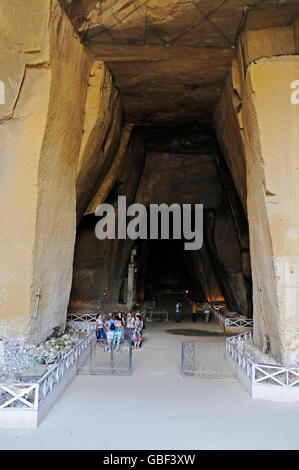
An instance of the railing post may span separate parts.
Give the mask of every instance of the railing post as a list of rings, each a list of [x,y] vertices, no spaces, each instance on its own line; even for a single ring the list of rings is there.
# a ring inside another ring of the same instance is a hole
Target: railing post
[[[184,377],[184,341],[182,341],[181,359],[181,376]]]
[[[132,345],[130,342],[129,347],[129,375],[132,375]]]
[[[252,383],[255,383],[256,381],[256,367],[254,363],[252,365]]]
[[[110,348],[111,346],[110,359],[110,368],[112,372],[112,375],[114,375],[114,364],[113,349],[111,344]]]
[[[96,345],[97,345],[95,342],[95,348],[93,347],[94,343],[92,340],[90,343],[90,356],[89,360],[90,368],[90,374],[92,374],[93,370],[93,350],[96,349]]]
[[[34,407],[37,411],[38,408],[39,400],[39,386],[40,388],[39,384],[37,384],[34,390],[35,390],[34,403]]]

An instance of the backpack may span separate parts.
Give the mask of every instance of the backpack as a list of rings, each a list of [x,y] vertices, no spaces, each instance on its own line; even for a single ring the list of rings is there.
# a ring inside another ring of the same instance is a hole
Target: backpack
[[[115,329],[115,325],[113,321],[111,321],[110,326],[110,331],[114,331]]]

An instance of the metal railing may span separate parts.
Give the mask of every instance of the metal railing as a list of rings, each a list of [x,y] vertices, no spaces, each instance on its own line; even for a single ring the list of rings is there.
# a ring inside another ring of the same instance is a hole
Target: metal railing
[[[107,350],[106,342],[100,342],[93,340],[89,346],[89,354],[84,364],[81,365],[78,369],[78,375],[93,375],[124,376],[128,376],[132,375],[132,347],[131,342],[124,340],[120,342],[119,348],[111,348],[111,350]]]
[[[227,327],[248,327],[253,328],[253,319],[229,318],[225,318],[224,316],[224,326]]]
[[[0,398],[0,411],[15,408],[28,408],[37,410],[40,405],[62,380],[70,368],[77,362],[88,347],[88,346],[95,336],[95,332],[91,332],[80,341],[55,364],[35,383],[26,384],[22,383],[16,383],[10,384],[0,383],[0,389],[1,393]]]
[[[225,351],[225,343],[218,341],[206,341],[202,342],[198,341],[182,341],[181,364],[181,373],[182,377],[213,378],[233,378],[234,375],[227,362]]]
[[[232,337],[226,339],[226,348],[227,354],[231,356],[232,359],[236,361],[238,366],[244,371],[253,384],[262,384],[286,387],[294,387],[299,386],[299,367],[289,368],[279,365],[256,363],[240,348],[240,343],[245,342],[252,338],[252,332],[251,331]]]
[[[246,319],[230,317],[226,317],[220,312],[216,309],[212,308],[212,313],[214,316],[216,320],[223,328],[228,327],[236,327],[240,328],[242,327],[253,328],[253,319],[250,319],[246,318]]]
[[[228,355],[229,355],[237,362],[238,366],[242,368],[246,374],[248,378],[252,379],[253,362],[249,356],[238,347],[238,343],[245,342],[252,338],[252,331],[248,331],[239,335],[231,337],[226,339],[226,351]]]
[[[39,392],[39,388],[38,384],[32,384],[19,383],[15,384],[0,384],[0,412],[5,409],[14,408],[27,408],[37,410],[38,406]]]
[[[94,322],[88,321],[82,321],[72,320],[67,322],[66,327],[67,325],[67,330],[71,333],[76,333],[80,332],[87,333],[94,331],[95,332],[96,331],[95,326],[95,320]]]
[[[224,319],[225,317],[216,309],[212,308],[212,313],[218,324],[223,328],[224,328]]]
[[[96,313],[75,313],[69,312],[67,315],[67,320],[68,322],[72,321],[85,322],[95,322],[98,314]]]

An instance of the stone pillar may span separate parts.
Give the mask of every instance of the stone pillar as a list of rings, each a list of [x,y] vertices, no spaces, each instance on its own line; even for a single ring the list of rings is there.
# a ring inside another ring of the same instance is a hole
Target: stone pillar
[[[76,229],[76,187],[77,165],[82,134],[87,81],[91,60],[74,34],[73,28],[57,1],[44,0],[40,2],[29,0],[25,3],[18,0],[2,0],[0,7],[0,17],[6,19],[1,28],[0,49],[0,61],[1,79],[5,85],[5,104],[0,107],[0,162],[1,166],[0,187],[0,250],[1,254],[0,275],[0,329],[3,336],[18,337],[38,343],[55,331],[61,331],[64,327],[72,277],[73,254]],[[41,293],[38,312],[36,316],[36,294],[39,288]],[[29,26],[24,35],[24,17]]]
[[[262,59],[251,66],[247,73],[244,110],[243,115],[246,126],[247,189],[248,193],[247,201],[250,232],[252,265],[253,269],[253,297],[255,308],[254,320],[256,324],[254,335],[256,343],[262,348],[267,336],[270,338],[271,352],[285,364],[291,364],[299,360],[299,222],[298,214],[299,198],[299,106],[291,103],[290,96],[292,91],[290,87],[292,81],[299,77],[299,56],[284,56]]]
[[[261,350],[270,338],[270,353],[279,361],[287,366],[299,361],[299,220],[298,216],[299,200],[299,106],[291,103],[292,81],[299,79],[299,56],[295,55],[293,26],[244,32],[239,43],[238,63],[234,62],[230,91],[232,104],[238,96],[238,105],[232,107],[238,127],[246,162],[247,208],[250,233],[250,247],[252,270],[254,318],[254,342]],[[226,152],[229,147],[228,141],[231,130],[223,123],[220,141],[226,141]],[[217,120],[224,114],[218,110]],[[229,87],[223,92],[229,97]],[[221,101],[229,102],[229,98]]]
[[[134,258],[137,252],[136,249],[133,249],[131,255],[130,261],[128,265],[128,269],[127,290],[127,308],[130,309],[135,305],[136,301],[136,282],[135,277],[136,267],[136,263],[134,260]]]

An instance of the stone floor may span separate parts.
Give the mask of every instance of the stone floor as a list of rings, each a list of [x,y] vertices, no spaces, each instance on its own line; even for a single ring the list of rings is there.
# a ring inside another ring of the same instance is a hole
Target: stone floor
[[[205,331],[194,338],[170,333],[166,330],[176,330],[178,325],[174,323],[164,324],[152,323],[146,330],[143,350],[133,352],[133,377],[77,376],[47,415],[37,430],[0,430],[0,449],[265,449],[299,449],[299,403],[283,404],[252,400],[237,380],[180,378],[180,364],[181,342],[182,338],[203,341],[225,341],[218,325],[206,325],[202,323],[185,322],[178,326],[185,331],[195,328]]]

